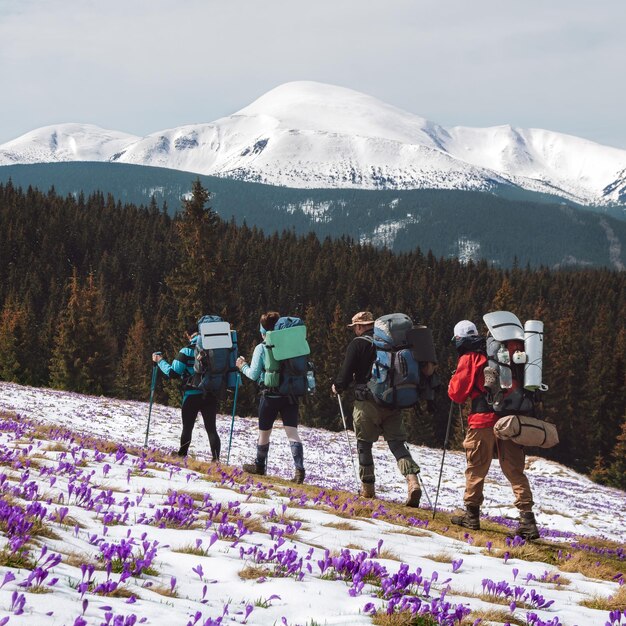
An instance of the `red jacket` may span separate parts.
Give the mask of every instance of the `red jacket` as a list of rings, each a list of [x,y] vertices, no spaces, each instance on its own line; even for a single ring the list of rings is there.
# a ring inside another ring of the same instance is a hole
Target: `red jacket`
[[[485,393],[483,370],[488,364],[486,356],[477,352],[468,352],[459,358],[456,371],[449,382],[448,393],[452,401],[462,405],[469,397],[473,399]],[[487,413],[470,413],[468,417],[468,425],[472,428],[491,428],[499,418],[492,412]]]

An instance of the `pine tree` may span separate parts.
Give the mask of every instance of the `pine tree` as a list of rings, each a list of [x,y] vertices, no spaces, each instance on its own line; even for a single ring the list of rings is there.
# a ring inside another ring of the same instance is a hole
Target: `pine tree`
[[[60,317],[50,365],[51,385],[56,388],[91,394],[108,394],[112,391],[116,365],[117,345],[110,325],[105,315],[104,302],[100,288],[95,282],[93,274],[89,275],[85,284],[82,287],[75,270],[69,283],[69,296],[67,304]]]
[[[620,489],[626,490],[626,413],[624,413],[622,423],[621,432],[617,438],[616,443],[611,454],[611,461],[606,469],[606,482],[611,485]]]
[[[506,275],[502,281],[501,285],[494,298],[492,304],[493,310],[511,311],[515,307],[513,290],[509,279]]]
[[[151,355],[152,351],[150,347],[148,329],[139,308],[135,314],[134,322],[129,330],[116,376],[114,389],[116,397],[138,400],[148,400],[150,393],[152,360]]]
[[[318,359],[319,383],[318,395],[320,393],[319,409],[322,414],[328,417],[325,427],[335,429],[343,427],[337,399],[330,392],[329,387],[338,374],[342,363],[347,346],[352,338],[348,333],[346,327],[346,319],[341,306],[337,304],[333,312],[333,317],[321,350],[323,358],[320,366]],[[346,394],[342,394],[343,408],[347,422],[351,425],[351,402]]]
[[[206,311],[220,311],[224,304],[219,282],[215,277],[219,267],[220,247],[219,243],[221,220],[211,208],[206,206],[210,198],[210,193],[203,187],[197,178],[193,183],[191,197],[183,202],[183,210],[174,223],[176,235],[177,265],[166,279],[166,283],[172,294],[178,310],[177,319],[182,328],[190,319],[197,319]]]
[[[32,385],[37,383],[37,370],[42,368],[37,361],[41,355],[41,350],[32,350],[35,333],[34,319],[28,301],[19,302],[15,296],[10,296],[0,314],[0,378],[9,381]]]

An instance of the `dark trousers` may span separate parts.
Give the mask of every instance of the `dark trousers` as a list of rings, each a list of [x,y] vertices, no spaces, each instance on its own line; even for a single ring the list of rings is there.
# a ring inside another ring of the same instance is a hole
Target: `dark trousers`
[[[298,403],[297,399],[285,396],[276,397],[272,396],[262,395],[260,399],[259,407],[258,411],[259,415],[259,430],[271,430],[275,421],[280,413],[282,421],[284,426],[297,427],[299,414],[298,409]]]
[[[182,430],[178,455],[183,456],[187,455],[197,415],[201,413],[208,436],[213,459],[215,460],[219,459],[221,444],[216,428],[217,398],[209,394],[203,397],[202,393],[187,396],[182,406]]]

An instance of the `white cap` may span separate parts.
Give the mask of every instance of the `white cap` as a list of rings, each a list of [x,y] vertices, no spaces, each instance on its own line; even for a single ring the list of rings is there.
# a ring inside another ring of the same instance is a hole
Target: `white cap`
[[[471,336],[477,336],[478,332],[475,324],[468,320],[462,320],[455,325],[454,330],[454,337],[458,337],[461,338]]]

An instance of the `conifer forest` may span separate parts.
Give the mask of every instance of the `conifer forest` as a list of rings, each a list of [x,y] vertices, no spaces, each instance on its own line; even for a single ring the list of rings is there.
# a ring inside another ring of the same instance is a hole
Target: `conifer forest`
[[[603,269],[558,270],[522,268],[496,269],[485,262],[464,264],[420,250],[399,254],[344,238],[319,240],[314,234],[302,236],[290,231],[271,234],[220,219],[210,208],[210,193],[196,180],[192,194],[173,218],[153,201],[147,208],[121,203],[102,193],[77,197],[16,187],[10,182],[0,185],[0,380],[128,399],[148,400],[152,373],[151,353],[159,349],[170,362],[186,343],[184,326],[204,314],[221,315],[238,333],[240,353],[249,358],[259,340],[259,316],[268,309],[305,319],[317,381],[316,393],[307,396],[300,414],[306,425],[335,430],[343,428],[337,400],[329,391],[352,333],[346,326],[355,312],[369,308],[375,316],[400,311],[433,330],[438,353],[441,384],[434,402],[404,412],[412,443],[442,448],[450,413],[454,419],[450,446],[461,447],[463,424],[459,414],[469,407],[452,408],[445,390],[457,357],[451,342],[453,324],[462,319],[472,319],[483,332],[482,314],[496,310],[512,310],[521,320],[538,319],[545,323],[543,380],[550,388],[543,396],[543,415],[558,426],[561,444],[549,450],[530,450],[591,475],[594,480],[626,489],[626,272]],[[246,379],[238,392],[238,415],[256,415],[256,387]],[[174,405],[181,403],[178,382],[158,380],[157,401]],[[221,412],[232,412],[232,394],[224,394]]]

